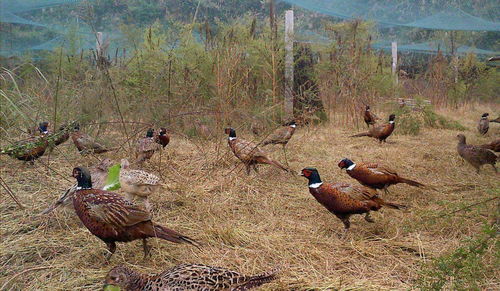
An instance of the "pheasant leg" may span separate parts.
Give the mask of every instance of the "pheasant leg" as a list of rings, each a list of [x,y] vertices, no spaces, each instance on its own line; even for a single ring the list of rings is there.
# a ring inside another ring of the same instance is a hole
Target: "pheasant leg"
[[[151,255],[150,250],[151,252],[151,247],[148,245],[147,240],[148,239],[143,239],[143,246],[144,256],[144,260],[146,260],[148,256],[149,258]]]
[[[114,242],[106,242],[106,243],[108,247],[109,253],[106,257],[106,262],[109,263],[110,259],[115,252],[116,250],[116,243]]]
[[[367,212],[365,215],[364,219],[368,222],[370,223],[374,223],[375,222],[373,218],[370,216],[370,212]]]
[[[287,156],[286,148],[286,144],[283,144],[283,149],[285,161],[287,168],[289,168],[289,166]]]

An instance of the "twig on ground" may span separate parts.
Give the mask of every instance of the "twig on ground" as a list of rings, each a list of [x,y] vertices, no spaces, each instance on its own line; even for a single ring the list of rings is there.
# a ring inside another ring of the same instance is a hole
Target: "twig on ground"
[[[3,179],[4,178],[0,177],[0,184],[9,195],[18,205],[21,209],[25,209],[25,208],[18,199],[8,185]],[[4,288],[0,288],[1,291]]]

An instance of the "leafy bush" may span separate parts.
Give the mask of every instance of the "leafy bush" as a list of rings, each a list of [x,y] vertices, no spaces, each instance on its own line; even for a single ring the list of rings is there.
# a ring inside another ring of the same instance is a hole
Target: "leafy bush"
[[[469,240],[464,246],[460,247],[449,254],[441,256],[434,260],[429,264],[424,266],[420,273],[417,283],[418,287],[422,290],[440,290],[444,289],[451,290],[481,290],[485,288],[480,284],[489,276],[493,276],[498,270],[498,265],[492,264],[488,260],[499,260],[497,256],[500,250],[497,238],[497,227],[485,226],[483,233],[478,238]]]
[[[397,117],[397,133],[404,135],[418,135],[421,128],[425,127],[432,128],[458,130],[465,130],[466,128],[457,121],[447,119],[447,118],[435,112],[432,105],[424,104],[421,99],[417,99],[417,103],[415,107],[404,106],[397,109],[395,113]]]

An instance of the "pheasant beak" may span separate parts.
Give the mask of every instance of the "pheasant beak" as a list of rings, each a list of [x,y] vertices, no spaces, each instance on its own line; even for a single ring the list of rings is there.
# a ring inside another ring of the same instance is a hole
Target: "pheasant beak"
[[[297,174],[300,176],[305,176],[302,171]]]

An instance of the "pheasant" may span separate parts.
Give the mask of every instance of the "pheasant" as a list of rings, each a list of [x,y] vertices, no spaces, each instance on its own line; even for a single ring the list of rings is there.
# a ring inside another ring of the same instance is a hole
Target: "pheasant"
[[[161,128],[158,135],[155,138],[156,143],[160,144],[162,147],[163,148],[164,148],[169,144],[170,140],[170,138],[167,132],[167,129],[165,128]]]
[[[68,124],[64,124],[60,126],[58,132],[55,133],[56,136],[54,138],[54,145],[57,146],[65,142],[69,139],[71,128],[74,126],[70,123]]]
[[[309,192],[314,196],[316,200],[343,222],[345,230],[350,229],[350,223],[349,219],[352,214],[365,214],[365,220],[369,222],[374,222],[370,215],[370,211],[377,211],[383,206],[395,209],[401,209],[406,208],[405,206],[385,201],[377,196],[377,191],[368,187],[360,186],[355,186],[350,184],[342,183],[333,184],[323,183],[317,169],[308,167],[301,170],[301,175],[308,179]]]
[[[480,134],[484,135],[488,132],[489,128],[489,122],[488,118],[489,114],[488,113],[484,113],[479,121],[478,126],[479,127],[477,127]]]
[[[49,122],[45,121],[44,122],[40,122],[37,126],[28,127],[27,130],[26,130],[30,137],[38,136],[41,135],[45,135],[49,133],[48,126],[49,126]]]
[[[106,180],[108,175],[108,169],[112,164],[112,159],[106,158],[99,163],[95,166],[89,169],[92,179],[92,185],[94,189],[104,189],[106,184]],[[42,212],[42,214],[47,214],[51,212],[55,209],[60,206],[71,208],[73,208],[73,199],[74,195],[77,190],[77,185],[76,182],[73,186],[68,189],[60,196],[58,200]]]
[[[106,148],[100,144],[96,142],[93,138],[86,134],[80,131],[80,127],[77,123],[74,127],[74,131],[71,133],[71,137],[80,154],[85,155],[85,154],[94,153],[98,154],[108,152],[117,148]]]
[[[251,130],[254,135],[259,136],[265,131],[265,127],[262,121],[254,117],[252,122],[251,125]]]
[[[228,139],[228,143],[235,156],[239,159],[245,164],[246,168],[247,174],[250,174],[250,167],[252,166],[255,172],[258,172],[256,164],[267,164],[271,165],[288,172],[288,169],[279,163],[267,157],[266,153],[264,151],[257,147],[257,145],[253,143],[236,137],[236,131],[231,128],[226,128],[225,133],[229,135]]]
[[[185,290],[196,291],[247,290],[255,288],[276,279],[278,270],[276,269],[261,274],[250,276],[244,275],[227,269],[198,264],[182,264],[156,275],[142,274],[131,269],[125,266],[115,266],[107,275],[105,281],[104,290],[114,290],[111,288],[107,289],[108,285],[123,288],[123,291],[138,291],[142,290],[153,291],[181,291]]]
[[[388,187],[395,184],[402,183],[417,187],[425,187],[425,185],[415,181],[401,177],[393,170],[375,163],[355,163],[349,159],[345,158],[339,162],[338,166],[342,169],[346,169],[347,174],[365,186],[376,189],[383,189],[387,192]]]
[[[500,138],[498,138],[490,143],[482,145],[479,147],[491,150],[495,152],[500,152]]]
[[[49,127],[49,122],[45,121],[44,122],[40,122],[39,125],[38,130],[40,134],[45,134],[43,135],[49,134],[48,125]]]
[[[196,120],[195,123],[195,129],[198,136],[204,138],[204,139],[208,139],[212,136],[212,132],[208,126],[200,121],[201,120]]]
[[[77,167],[73,169],[72,176],[76,178],[77,182],[77,190],[74,195],[73,204],[76,214],[89,231],[106,243],[110,252],[106,259],[108,261],[116,250],[116,242],[128,242],[139,239],[143,239],[143,248],[145,258],[149,255],[150,249],[147,243],[148,238],[158,238],[177,243],[188,243],[195,246],[198,246],[197,242],[192,239],[177,232],[155,223],[151,221],[151,214],[142,208],[135,205],[118,194],[111,192],[92,188],[91,176],[89,170],[84,167]]]
[[[264,146],[271,144],[281,144],[283,148],[283,151],[285,156],[285,160],[287,160],[286,155],[286,146],[289,141],[293,135],[295,131],[296,127],[296,123],[295,121],[291,121],[284,126],[276,130],[263,141],[262,144]]]
[[[161,149],[161,145],[156,142],[154,138],[154,131],[151,127],[147,132],[145,137],[141,138],[137,141],[136,150],[137,163],[141,164],[145,161],[150,159],[154,154],[157,151]]]
[[[145,207],[149,212],[151,209],[150,203],[148,197],[155,192],[161,187],[160,180],[157,176],[142,170],[134,170],[129,168],[129,163],[127,159],[121,159],[121,167],[119,177],[119,181],[122,189],[126,194],[127,199],[131,201],[135,201],[137,200],[144,204]]]
[[[28,138],[14,143],[8,147],[0,150],[0,154],[6,154],[14,158],[34,164],[34,160],[40,158],[45,152],[49,145],[48,140],[45,135]]]
[[[389,123],[371,127],[368,132],[357,134],[350,137],[361,137],[365,136],[372,137],[378,139],[380,143],[382,142],[386,142],[386,139],[391,135],[394,130],[395,126],[394,119],[395,121],[395,116],[396,115],[392,114],[389,117]]]
[[[366,107],[363,116],[364,120],[368,127],[371,125],[373,125],[377,122],[375,121],[380,119],[375,114],[370,111],[370,106],[366,105]]]
[[[480,171],[480,167],[485,164],[490,164],[494,169],[496,173],[497,171],[495,164],[498,159],[499,159],[494,153],[487,149],[480,147],[466,144],[466,137],[462,134],[457,135],[458,140],[457,150],[460,156],[475,168],[478,174]]]

